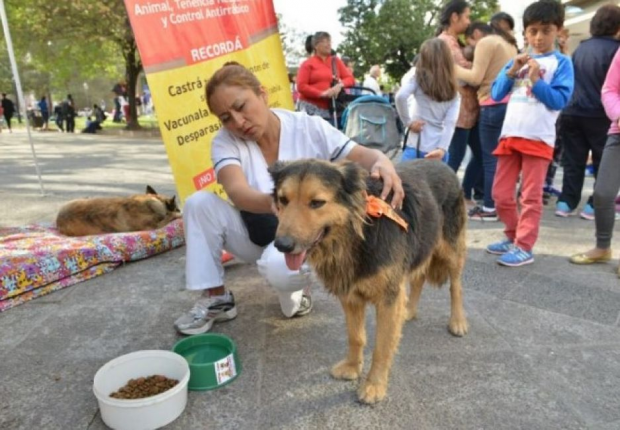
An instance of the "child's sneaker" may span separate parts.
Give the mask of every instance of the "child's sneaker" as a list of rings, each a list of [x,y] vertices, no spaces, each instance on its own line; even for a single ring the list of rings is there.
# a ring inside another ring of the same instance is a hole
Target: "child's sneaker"
[[[595,218],[595,214],[593,206],[591,204],[587,203],[584,207],[580,214],[580,218],[587,220],[594,220]]]
[[[491,211],[485,211],[482,206],[477,206],[469,211],[468,215],[469,219],[479,221],[497,221],[498,217],[495,210]]]
[[[566,218],[573,214],[573,212],[568,205],[568,204],[562,201],[558,201],[556,204],[555,216]]]
[[[514,246],[511,250],[504,254],[497,260],[498,264],[510,267],[518,267],[535,262],[534,261],[533,253],[524,250],[516,246]]]
[[[478,205],[478,203],[473,199],[465,199],[465,202],[468,212],[472,209]]]
[[[558,197],[561,195],[561,191],[551,185],[545,185],[543,188],[543,192],[547,193],[553,196]]]
[[[502,255],[510,251],[514,246],[512,241],[506,239],[506,240],[498,242],[491,244],[486,247],[486,252],[491,254],[498,255]]]

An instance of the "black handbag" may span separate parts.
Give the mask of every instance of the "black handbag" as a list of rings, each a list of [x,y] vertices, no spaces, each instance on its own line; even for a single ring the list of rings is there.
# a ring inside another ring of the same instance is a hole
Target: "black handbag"
[[[334,110],[339,119],[346,108],[347,102],[346,93],[343,88],[336,97],[331,99],[329,107],[330,115],[334,115]],[[331,63],[333,79],[330,87],[336,86],[339,82],[335,59],[332,55],[331,59]]]
[[[272,214],[260,214],[244,211],[240,211],[241,217],[248,231],[251,242],[259,246],[263,247],[274,241],[278,224],[278,220],[276,216]]]
[[[416,158],[420,158],[420,151],[421,137],[421,133],[422,132],[418,133],[417,132],[418,136],[416,143]],[[402,150],[403,151],[406,149],[407,145],[407,141],[410,133],[410,129],[407,127],[404,139],[403,141]]]

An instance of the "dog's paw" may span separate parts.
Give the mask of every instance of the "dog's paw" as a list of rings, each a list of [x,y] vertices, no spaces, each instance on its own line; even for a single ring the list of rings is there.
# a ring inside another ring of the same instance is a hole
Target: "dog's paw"
[[[352,364],[346,360],[341,361],[331,368],[331,374],[334,378],[338,379],[349,380],[354,380],[358,379],[361,373],[362,369],[362,364]]]
[[[417,309],[407,309],[406,313],[405,318],[406,321],[410,321],[414,319],[417,319]]]
[[[365,381],[359,389],[358,394],[359,401],[366,404],[373,404],[377,403],[381,401],[385,398],[387,391],[387,384],[375,383]]]
[[[451,334],[455,336],[460,337],[464,336],[468,331],[468,324],[465,318],[459,319],[452,319],[449,324],[448,328]]]

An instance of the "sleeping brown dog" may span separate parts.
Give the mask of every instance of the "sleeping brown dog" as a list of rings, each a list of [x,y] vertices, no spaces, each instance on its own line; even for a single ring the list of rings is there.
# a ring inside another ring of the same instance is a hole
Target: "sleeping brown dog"
[[[140,194],[127,197],[110,197],[82,199],[71,201],[61,208],[57,217],[56,224],[60,233],[69,236],[81,236],[107,233],[140,231],[161,228],[173,220],[182,217],[174,198],[158,194],[152,187],[147,186],[145,194]]]

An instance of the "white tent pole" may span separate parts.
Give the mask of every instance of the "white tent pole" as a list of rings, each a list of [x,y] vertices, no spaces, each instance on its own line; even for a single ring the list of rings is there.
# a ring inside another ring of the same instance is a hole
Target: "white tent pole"
[[[0,15],[7,44],[7,48],[11,64],[13,75],[16,83],[19,101],[22,108],[26,109],[25,101],[16,62],[11,38],[8,23],[6,12],[4,4],[4,0],[0,0]],[[45,195],[45,191],[39,167],[30,127],[27,111],[24,116],[29,140],[36,171],[37,174],[42,195]]]

